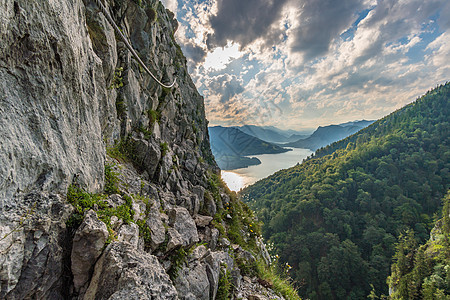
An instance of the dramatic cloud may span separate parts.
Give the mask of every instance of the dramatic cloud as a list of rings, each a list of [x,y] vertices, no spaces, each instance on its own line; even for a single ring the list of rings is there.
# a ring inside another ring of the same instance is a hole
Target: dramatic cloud
[[[244,47],[256,40],[261,38],[269,40],[272,45],[278,42],[279,36],[282,32],[272,25],[281,19],[283,6],[288,0],[217,0],[217,6],[218,10],[216,15],[211,15],[209,19],[213,32],[208,35],[207,43],[209,48],[220,47],[224,47],[230,40],[238,43]]]
[[[304,1],[293,1],[292,8],[297,11],[296,20],[297,26],[291,31],[292,41],[290,45],[293,52],[299,52],[303,53],[306,60],[310,60],[323,55],[329,51],[330,45],[333,41],[339,38],[340,34],[350,27],[353,22],[357,19],[357,13],[360,12],[362,5],[359,0],[342,0],[338,1],[330,0],[323,0],[319,1],[313,0],[308,0]]]
[[[359,119],[377,119],[404,105],[433,87],[450,79],[450,1],[434,0],[344,0],[340,1],[322,0],[205,0],[179,1],[178,6],[171,0],[167,0],[175,7],[180,26],[177,32],[177,38],[189,60],[189,70],[199,90],[205,97],[207,116],[212,125],[258,124],[298,129],[307,128]]]

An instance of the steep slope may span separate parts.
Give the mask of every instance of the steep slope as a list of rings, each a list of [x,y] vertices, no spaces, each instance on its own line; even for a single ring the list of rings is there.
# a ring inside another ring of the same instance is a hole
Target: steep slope
[[[211,137],[211,148],[215,158],[220,168],[226,170],[240,168],[261,163],[257,158],[247,158],[243,156],[263,154],[282,153],[290,150],[286,149],[261,140],[245,133],[236,128],[216,126],[209,128],[209,133]]]
[[[447,299],[450,295],[450,277],[447,272],[450,264],[450,190],[443,200],[442,218],[436,221],[430,234],[430,238],[425,244],[418,246],[413,231],[408,231],[399,238],[399,242],[396,247],[396,252],[394,256],[394,263],[391,268],[391,274],[388,280],[390,295],[391,299]]]
[[[358,121],[345,123],[337,125],[332,125],[321,127],[320,125],[317,130],[309,137],[300,139],[294,142],[288,143],[284,146],[291,147],[310,149],[314,151],[320,148],[324,147],[349,136],[368,126],[374,122],[372,121],[364,121]]]
[[[228,191],[218,176],[219,170],[211,153],[203,100],[187,72],[186,61],[173,35],[178,25],[173,15],[157,0],[89,1],[20,1],[4,0],[0,6],[0,80],[2,87],[0,98],[0,254],[0,299],[224,299],[232,294],[239,298],[264,293],[281,298],[257,282],[251,282],[256,288],[252,290],[241,280],[243,274],[255,275],[263,279],[263,270],[267,270],[268,255],[258,233],[258,228],[251,211]],[[164,83],[176,82],[172,89],[161,87],[132,56],[124,41],[118,37],[122,33],[129,37],[130,43],[154,75]],[[104,3],[107,12],[121,29],[115,32],[98,3]]]
[[[293,277],[298,283],[300,294],[311,299],[324,299],[365,298],[371,290],[371,283],[378,295],[388,293],[386,282],[397,236],[408,228],[413,229],[418,239],[423,242],[428,238],[432,218],[439,208],[442,197],[449,189],[450,138],[449,115],[450,83],[431,91],[411,104],[378,121],[354,135],[333,145],[335,152],[329,153],[327,148],[318,151],[319,157],[313,157],[296,167],[281,171],[245,189],[243,196],[264,223],[263,234],[275,244],[283,261],[293,266]]]

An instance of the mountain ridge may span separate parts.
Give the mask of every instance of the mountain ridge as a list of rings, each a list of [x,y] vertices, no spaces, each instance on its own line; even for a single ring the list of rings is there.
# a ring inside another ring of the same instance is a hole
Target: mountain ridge
[[[261,162],[256,158],[249,158],[245,156],[264,154],[271,154],[287,152],[289,150],[259,139],[253,136],[249,135],[234,127],[213,126],[208,128],[211,141],[211,149],[220,168],[224,170],[227,170],[246,167],[250,165],[260,164]]]
[[[297,140],[297,141],[285,144],[286,147],[306,148],[315,151],[321,148],[331,144],[353,134],[366,127],[373,123],[374,121],[361,120],[363,121],[354,121],[336,125],[319,126],[313,133],[312,135],[306,138]]]

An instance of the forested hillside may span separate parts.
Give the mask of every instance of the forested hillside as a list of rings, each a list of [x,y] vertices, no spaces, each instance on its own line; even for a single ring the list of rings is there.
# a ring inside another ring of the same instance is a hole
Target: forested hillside
[[[319,151],[316,156],[293,168],[281,171],[245,189],[242,194],[264,223],[263,232],[274,244],[283,263],[288,262],[294,268],[289,272],[296,282],[300,295],[312,299],[365,299],[369,293],[388,295],[387,280],[398,237],[408,231],[413,232],[418,244],[428,240],[434,217],[441,207],[441,200],[448,190],[450,181],[449,112],[450,84],[448,83],[431,91],[411,104],[378,121],[354,135]]]
[[[449,191],[443,200],[442,218],[437,221],[431,233],[430,238],[425,244],[418,246],[413,232],[409,231],[401,236],[397,245],[392,268],[392,273],[388,281],[391,292],[391,298],[396,299],[449,299],[450,294],[450,193]]]

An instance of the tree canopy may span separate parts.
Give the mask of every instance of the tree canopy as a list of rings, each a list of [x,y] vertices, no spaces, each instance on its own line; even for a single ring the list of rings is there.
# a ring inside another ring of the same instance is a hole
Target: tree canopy
[[[449,113],[450,84],[448,83],[428,92],[414,102],[378,121],[350,137],[319,150],[311,157],[298,166],[278,172],[245,189],[241,194],[243,198],[255,211],[264,224],[263,233],[275,246],[283,263],[288,262],[293,268],[290,274],[295,281],[301,296],[312,299],[362,299],[371,295],[389,294],[386,282],[394,254],[399,252],[395,247],[399,237],[403,238],[414,231],[414,241],[421,244],[427,240],[435,217],[441,207],[441,200],[448,190],[450,180]]]

